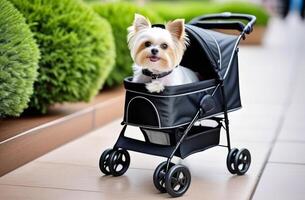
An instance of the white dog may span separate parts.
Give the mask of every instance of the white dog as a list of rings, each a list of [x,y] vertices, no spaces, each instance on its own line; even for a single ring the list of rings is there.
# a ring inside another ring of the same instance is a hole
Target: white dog
[[[152,27],[150,21],[142,15],[135,14],[133,25],[128,28],[128,45],[131,52],[131,56],[135,62],[133,67],[134,71],[133,82],[146,83],[146,87],[150,93],[154,92],[159,93],[164,90],[164,86],[172,86],[190,83],[198,81],[198,78],[194,72],[189,69],[179,65],[183,56],[185,50],[188,43],[188,39],[184,27],[184,19],[177,19],[166,24],[164,28],[159,25],[156,27]]]

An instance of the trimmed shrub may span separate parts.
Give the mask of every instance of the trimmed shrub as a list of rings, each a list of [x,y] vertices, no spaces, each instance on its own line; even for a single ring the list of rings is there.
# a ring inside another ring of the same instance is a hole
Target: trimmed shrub
[[[9,2],[5,0],[1,0],[0,7],[0,117],[9,116],[19,116],[26,107],[33,92],[33,84],[36,78],[39,58],[39,50],[33,38],[33,36],[21,13]]]
[[[109,86],[120,84],[125,77],[132,74],[132,68],[131,70],[132,61],[128,47],[127,42],[127,28],[132,24],[134,17],[134,13],[139,13],[143,15],[148,17],[152,22],[163,22],[163,20],[157,15],[149,10],[135,5],[130,3],[110,3],[102,4],[100,3],[92,5],[95,11],[101,16],[107,19],[111,23],[115,39],[116,47],[116,63],[114,68],[107,80],[106,84]]]
[[[170,20],[178,18],[184,18],[188,21],[198,16],[206,14],[226,12],[244,13],[249,14],[255,15],[257,18],[256,24],[265,26],[268,22],[269,16],[266,10],[261,6],[248,2],[239,2],[233,1],[235,2],[225,2],[221,3],[213,2],[179,2],[174,4],[167,2],[153,2],[145,5],[155,11],[162,17],[166,20]]]
[[[39,65],[39,76],[35,86],[35,91],[30,103],[31,108],[40,112],[45,113],[49,105],[56,103],[84,101],[89,101],[92,97],[96,95],[113,66],[115,54],[114,42],[110,26],[108,22],[100,17],[90,8],[80,1],[76,0],[62,0],[58,1],[50,0],[10,0],[25,17],[27,22],[31,25],[31,29],[39,45],[41,53],[41,59]]]
[[[216,9],[215,3],[205,2],[178,2],[174,3],[168,2],[152,2],[150,3],[145,5],[145,6],[150,8],[156,12],[163,18],[167,21],[168,21],[179,18],[184,18],[186,22],[191,20],[193,18],[204,14],[211,13]]]

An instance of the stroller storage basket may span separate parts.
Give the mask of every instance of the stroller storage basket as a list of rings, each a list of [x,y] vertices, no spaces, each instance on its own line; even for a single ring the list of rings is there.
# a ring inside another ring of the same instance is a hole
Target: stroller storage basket
[[[130,149],[135,151],[149,154],[158,156],[169,157],[171,153],[183,134],[186,126],[174,129],[164,129],[160,130],[152,129],[140,128],[146,141],[141,141],[123,136],[120,137],[115,146],[119,148]],[[184,158],[191,154],[208,149],[219,144],[220,133],[221,125],[219,121],[214,121],[217,122],[217,126],[209,127],[211,126],[193,126],[190,130],[184,142],[180,145],[178,150],[176,151],[175,156],[179,157]],[[159,150],[162,149],[162,151]]]
[[[185,140],[181,145],[179,151],[177,151],[176,156],[178,156],[182,158],[184,158],[191,154],[202,151],[215,146],[219,144],[220,134],[221,125],[219,124],[217,127],[213,128],[209,127],[193,126]]]

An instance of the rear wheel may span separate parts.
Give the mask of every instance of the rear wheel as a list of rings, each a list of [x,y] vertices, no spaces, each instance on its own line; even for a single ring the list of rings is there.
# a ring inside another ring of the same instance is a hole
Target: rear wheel
[[[130,164],[130,156],[128,152],[128,151],[121,149],[117,150],[115,150],[110,154],[109,159],[109,169],[112,175],[115,176],[120,176],[124,174],[127,170]]]
[[[250,166],[251,162],[251,155],[248,149],[242,148],[244,149],[239,150],[235,157],[234,163],[234,167],[236,171],[237,175],[244,175],[248,170]]]

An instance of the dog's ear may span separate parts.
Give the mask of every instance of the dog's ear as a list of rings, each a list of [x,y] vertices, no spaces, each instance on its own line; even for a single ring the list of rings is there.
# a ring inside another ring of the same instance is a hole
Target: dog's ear
[[[170,32],[172,36],[178,38],[176,39],[180,40],[184,39],[185,35],[184,25],[185,21],[184,19],[176,19],[176,20],[169,22],[166,24],[166,29]]]
[[[134,18],[133,25],[135,31],[137,32],[143,29],[146,29],[151,27],[151,23],[150,23],[149,19],[148,19],[141,15],[136,13]]]

